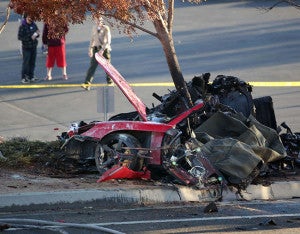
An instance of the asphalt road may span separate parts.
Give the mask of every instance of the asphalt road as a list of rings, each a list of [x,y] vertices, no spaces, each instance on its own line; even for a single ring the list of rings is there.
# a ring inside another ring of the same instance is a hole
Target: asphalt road
[[[248,202],[244,201],[232,202],[217,202],[213,206],[206,203],[188,204],[169,204],[149,206],[137,206],[121,207],[119,206],[107,208],[103,208],[101,204],[78,204],[66,207],[62,206],[51,206],[51,209],[44,207],[37,207],[33,210],[29,209],[20,211],[13,211],[9,210],[0,213],[0,223],[15,223],[14,228],[9,229],[10,233],[75,233],[127,233],[135,234],[177,233],[251,233],[256,232],[268,234],[281,233],[299,233],[300,228],[299,213],[300,204],[298,199],[288,200],[268,201],[262,202],[258,201]],[[95,225],[99,227],[105,228],[111,231],[96,231],[83,225]],[[44,220],[49,225],[44,225],[38,220]],[[75,225],[81,225],[81,228],[75,228]],[[61,226],[71,225],[71,227],[63,227]],[[207,209],[207,207],[215,207],[212,209]],[[41,231],[41,226],[45,227]],[[2,219],[11,220],[6,221]]]
[[[188,82],[193,76],[209,71],[214,79],[218,74],[232,75],[249,82],[254,81],[299,81],[300,62],[299,29],[300,14],[299,10],[283,5],[267,13],[258,8],[272,5],[273,1],[219,1],[214,0],[198,5],[180,2],[176,2],[174,26],[174,39],[178,57],[185,78]],[[89,63],[88,50],[91,26],[90,19],[80,25],[71,25],[67,38],[67,56],[69,81],[63,81],[60,77],[61,71],[55,67],[52,81],[41,81],[37,84],[55,85],[60,84],[69,84],[73,87],[55,88],[31,88],[20,84],[21,58],[18,52],[19,44],[17,39],[18,21],[19,15],[12,14],[7,26],[0,36],[0,136],[7,138],[19,136],[48,141],[55,140],[57,135],[66,130],[71,122],[83,120],[88,122],[94,120],[103,120],[106,115],[98,112],[97,108],[102,98],[96,91],[100,88],[95,88],[89,92],[82,90],[79,86],[83,81]],[[171,79],[163,52],[158,40],[149,35],[141,33],[131,41],[128,37],[119,34],[117,30],[113,28],[112,51],[112,63],[130,83],[159,82],[170,83]],[[254,87],[253,96],[258,97],[268,95],[272,96],[278,123],[286,121],[295,132],[300,130],[299,87]],[[157,103],[151,93],[156,92],[160,95],[166,94],[174,86],[154,86],[146,87],[134,86],[134,90],[147,106]],[[108,115],[131,111],[132,107],[116,87],[114,93],[114,111]],[[46,74],[45,57],[39,50],[36,68],[36,77],[44,78]],[[104,72],[99,68],[96,73],[95,84],[102,84],[106,81]],[[4,9],[8,1],[0,1],[0,21],[4,20]],[[6,88],[7,85],[21,85],[20,88]],[[38,25],[42,30],[42,25],[39,21]]]

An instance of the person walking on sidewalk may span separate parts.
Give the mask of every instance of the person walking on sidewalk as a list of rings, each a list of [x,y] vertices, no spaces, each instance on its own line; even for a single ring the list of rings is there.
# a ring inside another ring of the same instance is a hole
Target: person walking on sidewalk
[[[47,49],[47,57],[46,61],[47,75],[45,79],[46,80],[52,80],[52,71],[55,64],[62,69],[62,78],[65,80],[69,79],[68,78],[66,69],[67,65],[66,58],[65,39],[65,35],[68,31],[68,27],[66,26],[64,32],[65,30],[65,34],[59,38],[51,38],[49,35],[49,26],[48,24],[44,24],[42,39],[43,44],[44,44]]]
[[[22,43],[22,59],[23,57],[21,76],[21,82],[24,83],[28,83],[33,82],[38,80],[34,75],[36,61],[37,51],[38,40],[36,39],[39,37],[40,33],[39,29],[35,23],[29,15],[25,15],[23,20],[22,21],[18,31],[18,38]]]
[[[93,77],[98,66],[98,63],[95,57],[95,53],[99,53],[105,57],[110,63],[111,59],[111,34],[109,26],[105,25],[103,21],[102,17],[94,19],[95,24],[92,29],[92,33],[90,43],[89,49],[90,65],[87,71],[85,81],[81,86],[86,90],[90,90],[91,84],[93,80]],[[106,74],[106,78],[107,84],[111,84],[113,82],[108,74]]]

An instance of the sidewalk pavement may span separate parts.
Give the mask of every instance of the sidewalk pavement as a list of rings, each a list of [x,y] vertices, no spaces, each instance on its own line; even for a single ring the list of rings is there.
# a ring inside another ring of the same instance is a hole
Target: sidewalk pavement
[[[171,187],[166,185],[162,186],[131,186],[126,189],[126,183],[122,188],[114,186],[98,189],[73,189],[50,192],[25,192],[1,194],[0,199],[0,209],[2,208],[16,206],[46,205],[63,204],[69,204],[77,202],[100,202],[125,205],[128,204],[146,204],[192,202],[210,202],[219,200],[220,196],[220,189],[202,189],[204,190],[190,188],[185,186],[176,186],[172,185]],[[270,200],[291,199],[300,197],[300,181],[283,181],[279,182],[275,182],[269,186],[257,185],[251,185],[239,195],[234,192],[225,189],[222,193],[222,201],[229,202],[238,201],[242,199],[249,200]]]

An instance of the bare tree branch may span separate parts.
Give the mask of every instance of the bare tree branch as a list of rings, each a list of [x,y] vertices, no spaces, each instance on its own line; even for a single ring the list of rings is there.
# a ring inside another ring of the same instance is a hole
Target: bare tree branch
[[[103,14],[103,16],[112,17],[113,17],[123,23],[131,26],[142,31],[151,35],[157,38],[158,38],[158,34],[149,30],[146,29],[138,25],[125,20],[119,18],[115,16],[108,14]]]
[[[169,0],[168,15],[168,30],[170,34],[172,34],[172,30],[174,15],[174,0]]]
[[[1,34],[5,27],[9,19],[10,13],[11,8],[8,6],[6,10],[6,18],[3,24],[1,25],[0,30],[0,34]]]
[[[280,0],[282,1],[277,1],[276,3],[271,6],[267,8],[263,8],[267,11],[269,11],[281,4],[286,4],[290,5],[295,8],[300,10],[300,5],[299,1],[295,0]]]

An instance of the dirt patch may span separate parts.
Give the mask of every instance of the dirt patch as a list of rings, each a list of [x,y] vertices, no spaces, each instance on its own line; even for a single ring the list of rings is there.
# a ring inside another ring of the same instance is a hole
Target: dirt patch
[[[154,186],[165,186],[159,182],[140,180],[114,180],[98,183],[99,174],[87,174],[75,175],[57,178],[49,177],[45,175],[40,175],[31,173],[27,171],[22,170],[18,170],[4,169],[2,168],[0,172],[0,194],[18,193],[33,192],[47,192],[71,190],[82,189],[96,189],[119,188],[135,188],[143,186],[145,187]],[[253,184],[262,184],[267,185],[274,182],[279,181],[300,181],[300,167],[296,167],[296,174],[291,174],[281,173],[276,176],[260,177],[256,178],[253,182]]]
[[[22,170],[17,170],[5,169],[1,168],[0,175],[0,194],[18,193],[33,192],[47,192],[71,190],[82,189],[93,189],[118,188],[128,188],[132,187],[132,188],[144,186],[157,186],[160,184],[152,181],[136,180],[113,180],[105,182],[97,183],[97,181],[99,178],[99,174],[88,174],[74,175],[63,178],[63,177],[58,178],[48,177],[44,175],[39,175],[35,174]]]
[[[13,171],[7,169],[1,170],[0,175],[1,180],[0,189],[0,193],[30,192],[49,191],[54,191],[71,189],[93,188],[97,187],[96,179],[97,181],[96,175],[90,176],[79,177],[69,178],[56,178],[46,177],[42,175],[37,175],[31,174],[27,172],[19,170]]]

